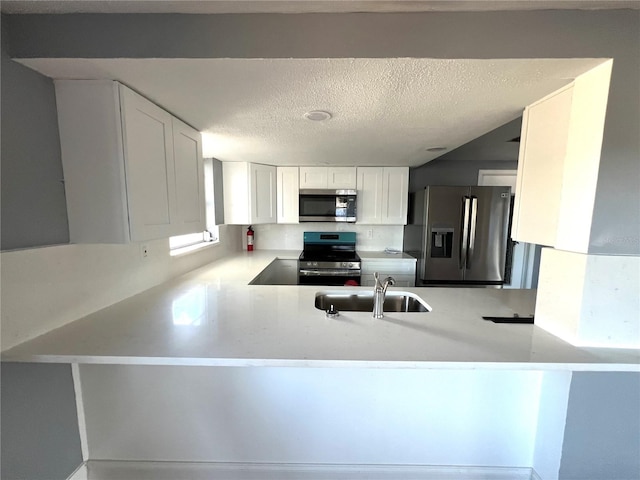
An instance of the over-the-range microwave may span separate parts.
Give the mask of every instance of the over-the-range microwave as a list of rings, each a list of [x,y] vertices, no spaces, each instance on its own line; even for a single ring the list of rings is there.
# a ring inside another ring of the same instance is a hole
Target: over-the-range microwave
[[[299,222],[356,222],[356,190],[304,189],[299,190]]]

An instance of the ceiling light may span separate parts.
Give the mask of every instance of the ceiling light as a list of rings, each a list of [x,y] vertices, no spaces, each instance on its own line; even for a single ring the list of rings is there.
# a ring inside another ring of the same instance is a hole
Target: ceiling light
[[[313,110],[315,111],[310,111],[305,113],[304,116],[307,119],[313,121],[324,121],[329,119],[333,117],[332,116],[330,112],[318,110]]]
[[[446,148],[448,147],[437,146],[439,147],[431,147],[426,149],[427,151],[432,152],[440,152],[448,149]]]

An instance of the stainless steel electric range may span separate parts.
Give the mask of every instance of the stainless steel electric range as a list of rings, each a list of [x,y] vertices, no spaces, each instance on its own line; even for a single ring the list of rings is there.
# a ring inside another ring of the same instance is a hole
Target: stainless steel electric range
[[[331,286],[354,285],[360,285],[361,279],[361,260],[356,251],[356,232],[304,232],[303,243],[303,251],[299,258],[299,285],[327,285]]]

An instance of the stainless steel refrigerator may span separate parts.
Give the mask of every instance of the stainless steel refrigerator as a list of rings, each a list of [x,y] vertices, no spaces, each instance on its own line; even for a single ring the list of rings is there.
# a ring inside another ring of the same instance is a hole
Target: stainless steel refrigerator
[[[418,259],[416,273],[416,285],[446,285],[450,284],[499,285],[504,283],[506,253],[511,194],[510,187],[482,187],[431,186],[410,195],[408,223],[404,233],[404,251]]]

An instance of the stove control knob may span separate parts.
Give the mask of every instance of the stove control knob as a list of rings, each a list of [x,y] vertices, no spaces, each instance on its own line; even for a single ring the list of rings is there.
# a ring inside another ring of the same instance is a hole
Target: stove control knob
[[[316,267],[318,266],[318,262],[313,262],[313,266],[317,266]]]
[[[343,267],[347,267],[347,262],[343,262],[341,266]]]

